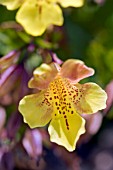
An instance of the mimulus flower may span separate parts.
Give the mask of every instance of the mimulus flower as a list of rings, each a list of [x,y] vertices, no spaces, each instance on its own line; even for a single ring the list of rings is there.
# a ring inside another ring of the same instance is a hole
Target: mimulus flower
[[[19,110],[22,114],[26,123],[28,123],[31,128],[40,127],[44,126],[50,122],[48,130],[50,135],[50,140],[60,145],[64,146],[67,150],[72,151],[75,149],[77,140],[78,140],[81,134],[85,133],[85,120],[78,114],[91,114],[96,112],[106,107],[106,102],[107,96],[105,92],[98,85],[94,83],[79,84],[78,82],[81,80],[94,74],[94,70],[85,66],[82,61],[73,59],[68,59],[61,67],[54,63],[50,64],[51,65],[43,64],[34,71],[34,76],[29,82],[28,86],[31,88],[36,88],[40,91],[36,93],[38,94],[34,94],[26,96],[20,101],[19,106]]]
[[[53,24],[53,25],[57,25],[60,26],[63,24],[63,20],[62,11],[59,5],[57,4],[59,4],[65,8],[66,7],[72,6],[73,7],[79,7],[83,5],[83,0],[0,0],[0,4],[4,5],[10,10],[14,10],[18,8],[20,8],[19,9],[16,16],[17,23],[18,22],[23,26],[27,33],[32,35],[34,36],[38,36],[42,34],[43,34],[47,27],[48,27]]]

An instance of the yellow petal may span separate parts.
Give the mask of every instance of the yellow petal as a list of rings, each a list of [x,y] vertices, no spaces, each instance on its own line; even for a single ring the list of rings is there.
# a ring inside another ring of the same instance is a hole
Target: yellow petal
[[[84,129],[85,124],[85,120],[78,115],[79,114],[74,113],[73,115],[69,116],[68,115],[66,119],[62,117],[62,118],[57,119],[53,119],[50,124],[48,130],[50,135],[50,139],[51,141],[63,146],[69,151],[74,151],[76,146],[76,142],[77,142],[81,134],[85,133],[85,127]]]
[[[84,0],[57,0],[57,2],[59,2],[64,8],[67,7],[71,6],[74,7],[80,7],[84,4]]]
[[[45,91],[39,92],[41,93],[26,96],[20,101],[19,106],[19,110],[23,116],[24,117],[24,121],[29,124],[29,125],[31,128],[45,126],[50,120],[51,119],[52,107],[50,103],[46,98],[46,93],[47,91],[43,90]]]
[[[41,5],[39,5],[37,0],[34,0],[32,3],[32,0],[27,0],[26,3],[24,3],[17,13],[16,20],[23,26],[27,33],[28,33],[34,36],[38,36],[43,34],[47,27],[51,25],[52,24],[61,26],[63,23],[62,11],[61,10],[59,6],[53,3],[48,3],[45,1],[43,1]]]
[[[81,84],[76,84],[75,87],[77,87],[76,92],[76,94],[72,94],[73,97],[72,98],[74,104],[78,113],[82,114],[83,113],[90,114],[95,113],[99,110],[101,110],[107,107],[106,106],[107,95],[105,91],[101,89],[102,88],[97,85],[98,84],[92,83],[85,83],[87,84],[79,85]]]
[[[35,69],[33,73],[34,77],[29,81],[28,86],[31,88],[36,88],[40,90],[43,89],[47,88],[49,84],[55,77],[57,73],[58,72],[55,64],[53,63],[49,64],[51,65],[43,64],[39,67]]]
[[[75,83],[80,81],[81,80],[94,74],[94,70],[93,69],[88,67],[80,60],[72,59],[70,59],[65,62],[64,63],[62,66],[61,73],[62,76],[71,80],[72,83]]]
[[[0,0],[0,4],[1,4],[7,7],[8,10],[14,10],[21,6],[22,4],[25,0]]]

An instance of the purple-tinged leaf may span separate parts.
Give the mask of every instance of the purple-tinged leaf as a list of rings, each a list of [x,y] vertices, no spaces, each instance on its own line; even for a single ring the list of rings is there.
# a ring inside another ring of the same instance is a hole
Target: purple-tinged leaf
[[[14,65],[17,61],[20,54],[20,52],[15,50],[12,51],[6,55],[1,58],[0,61],[0,71],[1,73],[5,70],[12,65]]]
[[[32,157],[37,159],[42,153],[42,137],[40,133],[37,129],[33,129],[35,130],[27,130],[23,139],[23,145],[28,154]]]
[[[1,133],[2,129],[4,126],[6,119],[6,112],[4,108],[2,107],[0,107],[0,131]]]

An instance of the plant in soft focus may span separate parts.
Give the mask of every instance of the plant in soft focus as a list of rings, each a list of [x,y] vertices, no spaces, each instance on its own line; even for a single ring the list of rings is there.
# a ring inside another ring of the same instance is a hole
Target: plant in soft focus
[[[65,8],[70,6],[75,7],[79,7],[83,5],[83,0],[69,0],[71,1],[65,0],[9,0],[0,0],[0,4],[4,5],[10,10],[14,10],[18,8],[20,8],[19,9],[16,16],[17,23],[18,22],[23,26],[27,33],[32,35],[34,36],[38,36],[43,34],[47,27],[48,27],[53,24],[53,25],[57,25],[60,26],[63,24],[63,20],[62,11],[58,4],[57,3],[61,5],[61,6]]]
[[[22,114],[26,123],[28,123],[31,128],[40,127],[44,126],[50,121],[51,121],[48,129],[50,136],[51,141],[63,146],[69,151],[73,151],[76,147],[76,143],[78,140],[81,134],[85,133],[85,120],[78,114],[91,114],[96,112],[106,107],[106,102],[107,96],[104,90],[101,89],[97,84],[93,83],[79,84],[78,82],[81,80],[94,74],[94,70],[92,68],[88,68],[83,62],[79,60],[70,59],[63,63],[62,67],[55,63],[47,64],[43,64],[34,71],[34,75],[31,79],[28,84],[29,87],[39,89],[37,90],[41,90],[35,94],[30,95],[26,96],[20,101],[19,106],[19,110]]]
[[[13,50],[6,55],[1,58],[0,59],[0,104],[4,105],[8,105],[14,103],[16,103],[17,104],[20,99],[28,92],[28,88],[26,88],[27,84],[27,82],[29,78],[27,71],[26,71],[23,63],[19,63],[20,56],[21,50]]]

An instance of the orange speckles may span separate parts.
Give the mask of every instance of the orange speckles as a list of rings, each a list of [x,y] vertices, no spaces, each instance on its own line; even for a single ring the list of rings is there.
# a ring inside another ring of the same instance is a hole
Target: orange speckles
[[[56,107],[58,104],[58,102],[55,102]]]
[[[59,110],[59,107],[57,107],[57,110]]]
[[[72,114],[75,112],[71,111],[71,115]]]
[[[49,97],[50,101],[49,99],[50,103],[52,99],[52,101],[54,106],[54,111],[55,115],[54,113],[55,118],[63,118],[65,121],[66,129],[69,130],[68,116],[70,116],[74,114],[74,112],[72,102],[75,104],[76,104],[80,101],[81,97],[81,94],[78,93],[80,93],[78,89],[74,86],[70,84],[70,83],[67,79],[63,78],[62,78],[59,76],[58,75],[50,85],[49,92],[50,90],[51,96]]]
[[[67,128],[67,130],[69,130],[69,126],[68,121],[66,118],[65,120]]]
[[[66,125],[69,126],[68,121],[66,118]]]
[[[63,105],[62,110],[64,110],[66,106],[64,106]]]
[[[51,104],[47,98],[45,97],[46,98],[42,101],[41,105],[43,106],[43,104],[45,104],[49,106],[51,105]]]
[[[66,105],[66,102],[61,102],[65,105]]]
[[[64,117],[65,118],[67,118],[66,114]]]

